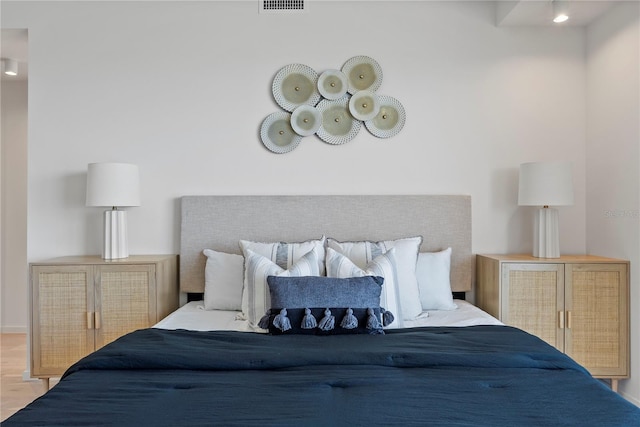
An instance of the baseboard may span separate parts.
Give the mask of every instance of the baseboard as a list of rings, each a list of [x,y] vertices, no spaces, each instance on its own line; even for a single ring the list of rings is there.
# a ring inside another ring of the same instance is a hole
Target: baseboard
[[[0,333],[5,334],[27,334],[28,330],[28,328],[27,327],[17,326],[2,326],[1,330],[0,328]]]
[[[22,380],[26,382],[29,381],[40,381],[40,379],[38,378],[32,378],[30,374],[30,370],[24,370],[22,376]]]
[[[620,392],[619,394],[627,400],[632,403],[639,407],[640,407],[640,400],[624,392]]]

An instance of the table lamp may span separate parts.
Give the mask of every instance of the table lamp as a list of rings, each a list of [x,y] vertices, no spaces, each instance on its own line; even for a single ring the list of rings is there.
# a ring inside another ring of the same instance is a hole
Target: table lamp
[[[104,213],[104,221],[103,225],[104,237],[102,259],[117,259],[129,257],[128,246],[126,211],[117,209],[122,207],[140,206],[140,195],[138,167],[132,164],[120,163],[90,163],[88,167],[86,195],[86,206],[97,207],[110,207]]]
[[[534,219],[534,239],[533,256],[541,258],[560,258],[559,239],[558,210],[549,206],[565,206],[574,204],[571,164],[567,162],[532,162],[520,164],[518,203],[521,206],[539,206]]]

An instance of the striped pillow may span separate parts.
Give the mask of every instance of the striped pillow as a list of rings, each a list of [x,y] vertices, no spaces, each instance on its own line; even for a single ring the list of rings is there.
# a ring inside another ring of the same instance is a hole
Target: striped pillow
[[[395,258],[397,281],[396,283],[400,297],[399,303],[403,312],[393,313],[408,321],[421,314],[422,309],[416,271],[418,254],[423,238],[419,236],[393,240],[341,242],[331,238],[327,238],[327,246],[344,255],[362,269],[375,258],[395,247]]]
[[[276,264],[269,259],[252,251],[253,250],[247,249],[245,255],[245,287],[243,295],[243,307],[247,307],[243,311],[248,321],[251,328],[255,330],[262,330],[258,326],[260,319],[271,306],[270,295],[267,280],[267,276],[295,277],[300,276],[319,276],[318,258],[317,249],[312,249],[296,261],[286,270]]]
[[[390,329],[403,327],[403,321],[397,284],[395,261],[395,250],[393,247],[387,252],[376,257],[362,269],[347,257],[329,247],[326,250],[326,268],[328,277],[342,278],[372,276],[379,276],[384,278],[384,282],[380,298],[380,306],[394,314],[395,320],[384,328]]]
[[[318,256],[318,263],[320,275],[324,275],[324,258],[325,254],[324,249],[326,239],[323,235],[320,239],[314,239],[301,242],[260,242],[245,240],[240,240],[239,245],[246,258],[246,251],[250,250],[269,259],[283,269],[288,269],[295,262],[304,255],[313,249],[316,249]]]

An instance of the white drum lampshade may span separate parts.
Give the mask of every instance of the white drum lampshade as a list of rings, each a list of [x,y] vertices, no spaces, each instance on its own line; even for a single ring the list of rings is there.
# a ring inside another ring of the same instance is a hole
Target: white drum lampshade
[[[102,255],[103,259],[116,259],[129,257],[126,215],[126,211],[118,210],[119,207],[127,207],[140,206],[140,191],[138,166],[132,164],[122,163],[90,163],[88,167],[86,197],[86,206],[95,207],[110,207],[104,213],[104,241]]]
[[[560,258],[559,239],[558,210],[549,206],[560,206],[573,205],[574,201],[571,164],[567,162],[533,162],[520,165],[518,202],[519,206],[539,206],[534,221],[534,239],[533,256],[543,258]]]

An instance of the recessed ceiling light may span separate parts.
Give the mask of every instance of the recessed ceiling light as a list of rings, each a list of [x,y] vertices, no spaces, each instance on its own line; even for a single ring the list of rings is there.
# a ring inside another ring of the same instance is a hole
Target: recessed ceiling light
[[[569,19],[568,2],[563,0],[552,0],[553,14],[553,23],[561,23],[565,22]]]
[[[566,21],[570,18],[565,14],[559,14],[554,17],[553,22],[557,23],[561,23]]]
[[[2,58],[2,70],[4,74],[11,76],[16,76],[18,73],[18,64],[16,60],[8,58]]]

